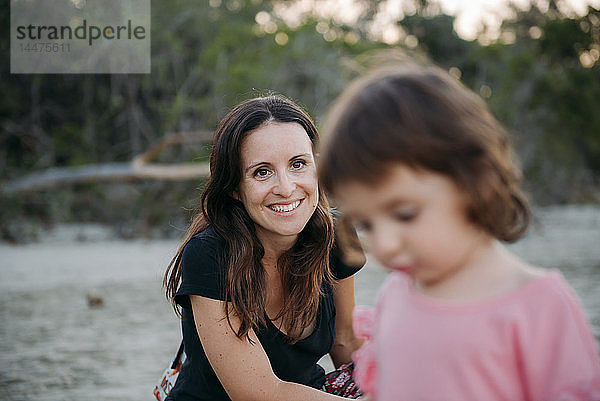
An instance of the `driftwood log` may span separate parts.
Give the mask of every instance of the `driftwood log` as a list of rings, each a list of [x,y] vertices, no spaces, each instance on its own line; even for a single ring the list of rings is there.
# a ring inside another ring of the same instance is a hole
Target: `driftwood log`
[[[179,133],[169,135],[145,152],[137,156],[129,162],[93,164],[78,166],[49,168],[38,172],[34,172],[18,179],[7,182],[2,186],[2,193],[12,195],[70,184],[86,182],[113,181],[142,180],[146,179],[157,180],[169,180],[174,181],[196,179],[202,177],[208,177],[210,173],[208,163],[161,164],[157,163],[151,163],[166,147],[178,144],[196,142],[209,142],[211,138],[211,133],[201,133],[183,134]]]

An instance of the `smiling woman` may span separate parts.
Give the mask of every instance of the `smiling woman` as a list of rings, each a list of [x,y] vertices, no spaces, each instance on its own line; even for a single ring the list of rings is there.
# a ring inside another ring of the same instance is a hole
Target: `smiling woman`
[[[244,172],[237,197],[243,204],[256,226],[256,233],[262,244],[289,242],[286,246],[290,247],[296,239],[297,235],[304,227],[316,209],[319,198],[312,144],[304,128],[298,123],[273,123],[265,124],[250,133],[242,143],[242,165]]]
[[[211,176],[201,197],[201,212],[195,217],[181,246],[165,274],[167,296],[181,315],[186,358],[177,381],[167,400],[332,400],[341,398],[320,390],[327,380],[318,360],[328,352],[336,367],[351,362],[351,353],[361,345],[352,330],[351,313],[354,306],[354,275],[364,263],[341,262],[344,255],[334,242],[334,224],[328,201],[317,182],[314,151],[318,138],[316,127],[308,115],[291,101],[279,96],[250,99],[231,110],[215,130],[210,163]]]

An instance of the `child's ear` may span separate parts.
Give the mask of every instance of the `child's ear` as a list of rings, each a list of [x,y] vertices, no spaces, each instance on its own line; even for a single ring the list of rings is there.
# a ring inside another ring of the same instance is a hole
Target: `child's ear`
[[[235,199],[239,201],[240,199],[239,200],[239,195],[237,191],[233,191],[232,196]]]

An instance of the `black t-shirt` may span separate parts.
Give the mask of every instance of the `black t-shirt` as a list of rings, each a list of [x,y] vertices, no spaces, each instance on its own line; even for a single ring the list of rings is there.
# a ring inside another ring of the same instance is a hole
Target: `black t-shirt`
[[[182,281],[175,298],[182,310],[182,328],[185,351],[187,358],[183,365],[175,385],[167,398],[167,401],[230,400],[208,361],[197,333],[193,317],[189,295],[197,295],[213,299],[224,300],[225,271],[224,254],[224,240],[210,227],[192,238],[184,248],[182,256]],[[321,288],[325,295],[321,297],[315,328],[309,336],[293,344],[288,343],[286,336],[267,318],[267,325],[259,329],[256,334],[269,359],[274,372],[281,380],[299,383],[318,388],[324,383],[325,373],[322,367],[317,364],[318,360],[330,351],[335,337],[335,310],[332,285],[324,280]],[[330,256],[330,265],[335,278],[341,279],[351,276],[361,268],[348,266],[340,261],[338,248],[335,244]]]

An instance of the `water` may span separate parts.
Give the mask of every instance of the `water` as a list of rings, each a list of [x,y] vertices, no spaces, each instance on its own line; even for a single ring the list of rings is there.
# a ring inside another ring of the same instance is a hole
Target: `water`
[[[154,384],[176,351],[180,338],[179,322],[162,294],[161,281],[163,271],[177,247],[177,241],[114,241],[101,229],[90,226],[74,226],[60,229],[38,243],[24,246],[0,245],[0,395],[0,399],[14,401],[27,400],[46,401],[151,400]],[[580,296],[590,318],[596,337],[600,339],[600,207],[569,207],[542,208],[536,212],[539,222],[525,239],[509,247],[531,263],[561,270]],[[378,288],[386,273],[371,260],[356,278],[358,304],[373,305]],[[95,308],[88,306],[87,295],[103,297],[104,306]],[[325,358],[322,363],[328,368],[332,362]]]

